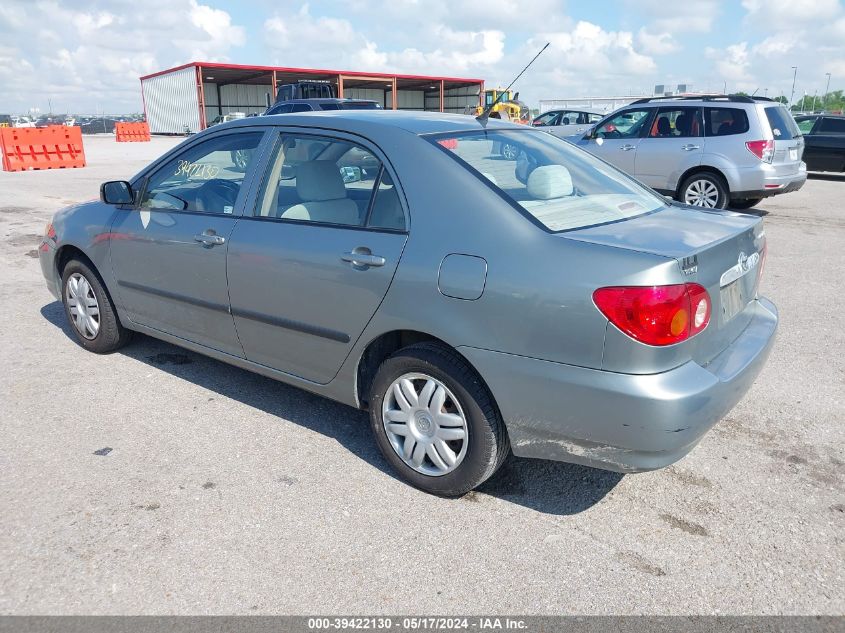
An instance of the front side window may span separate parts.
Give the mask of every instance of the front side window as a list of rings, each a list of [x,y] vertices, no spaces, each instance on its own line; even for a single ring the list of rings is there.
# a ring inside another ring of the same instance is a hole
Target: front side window
[[[707,136],[722,136],[747,133],[749,129],[749,123],[747,115],[744,110],[737,108],[727,108],[729,107],[715,108],[707,107],[705,110],[705,132]]]
[[[640,110],[628,110],[613,116],[598,127],[595,134],[596,138],[618,139],[639,137],[642,130],[649,117],[650,110],[646,109]]]
[[[697,137],[702,135],[701,109],[688,107],[665,107],[659,109],[650,129],[649,137],[658,138]]]
[[[269,168],[255,212],[256,216],[337,225],[405,230],[405,218],[394,183],[378,158],[368,149],[346,140],[318,136],[282,134]]]
[[[181,153],[158,169],[149,177],[140,200],[140,208],[176,211],[184,211],[223,214],[232,214],[245,176],[254,160],[263,132],[244,132],[221,135],[197,144]]]
[[[665,200],[641,186],[624,174],[563,140],[539,131],[515,131],[487,130],[447,137],[440,135],[429,138],[465,167],[472,170],[520,210],[550,231],[563,231],[623,220],[665,208]],[[501,148],[505,143],[518,149],[517,161],[501,160]]]

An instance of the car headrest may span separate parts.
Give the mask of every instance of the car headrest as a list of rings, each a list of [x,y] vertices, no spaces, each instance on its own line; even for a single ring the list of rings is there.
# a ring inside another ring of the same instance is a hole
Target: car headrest
[[[321,201],[346,198],[346,191],[343,180],[338,167],[334,161],[324,160],[304,162],[298,166],[296,172],[296,187],[298,196],[304,201]]]
[[[571,195],[573,191],[573,186],[570,171],[562,165],[547,165],[538,167],[531,172],[527,184],[527,191],[530,196],[536,199],[547,200]]]

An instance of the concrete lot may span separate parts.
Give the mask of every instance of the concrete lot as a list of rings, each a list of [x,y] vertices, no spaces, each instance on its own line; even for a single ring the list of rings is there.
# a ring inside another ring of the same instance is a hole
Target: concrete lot
[[[0,315],[0,400],[0,612],[7,614],[369,613],[836,614],[845,613],[845,454],[845,313],[842,302],[845,261],[845,177],[815,177],[800,191],[763,203],[770,250],[762,289],[781,309],[781,335],[769,363],[748,396],[679,464],[658,472],[625,476],[565,464],[513,459],[482,490],[453,501],[422,494],[396,480],[375,447],[363,413],[143,336],[119,353],[104,357],[87,353],[72,341],[62,308],[46,291],[35,254],[36,242],[52,212],[62,205],[95,197],[101,180],[128,177],[176,141],[118,144],[108,137],[85,139],[89,165],[85,169],[0,174]]]

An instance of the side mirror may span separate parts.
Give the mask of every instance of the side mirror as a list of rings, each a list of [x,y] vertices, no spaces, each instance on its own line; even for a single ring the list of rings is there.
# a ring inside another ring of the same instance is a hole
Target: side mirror
[[[100,198],[103,203],[114,205],[133,204],[134,198],[131,186],[127,181],[109,181],[102,184],[100,188]]]

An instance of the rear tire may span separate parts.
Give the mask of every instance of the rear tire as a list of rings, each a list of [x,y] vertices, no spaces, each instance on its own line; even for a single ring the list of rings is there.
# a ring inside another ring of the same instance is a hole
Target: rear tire
[[[451,349],[436,343],[425,342],[402,348],[381,364],[370,388],[369,401],[371,428],[381,452],[402,479],[422,490],[433,494],[450,497],[462,495],[478,486],[494,474],[505,460],[510,450],[506,429],[491,395],[481,379],[465,359]],[[415,466],[414,460],[419,454],[421,458]],[[407,394],[411,395],[402,399],[401,394]]]
[[[677,200],[685,204],[712,209],[723,209],[728,205],[729,193],[727,185],[724,179],[715,173],[702,171],[693,174],[684,181],[679,189]]]
[[[729,205],[730,208],[742,210],[751,208],[755,206],[761,202],[763,198],[755,198],[753,199],[732,200]]]
[[[62,273],[62,297],[67,318],[80,345],[91,352],[102,354],[113,352],[128,343],[133,333],[121,325],[112,301],[98,275],[83,261],[73,259],[67,263]]]

